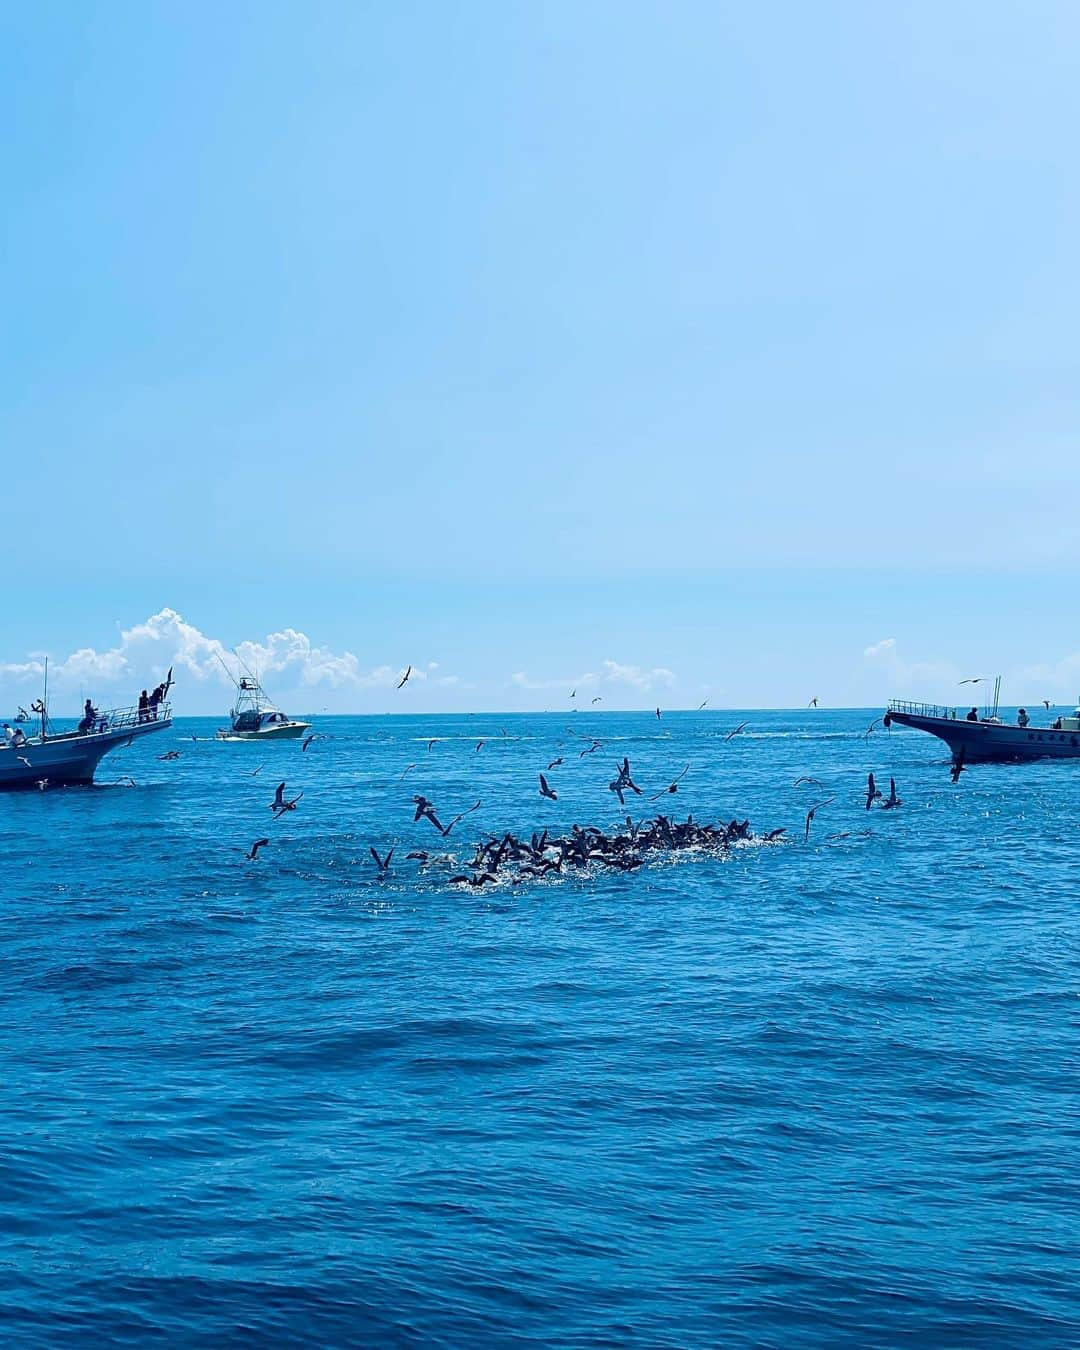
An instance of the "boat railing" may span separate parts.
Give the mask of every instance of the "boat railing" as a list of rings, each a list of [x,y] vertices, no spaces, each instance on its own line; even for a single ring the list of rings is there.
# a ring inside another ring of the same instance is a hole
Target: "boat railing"
[[[83,736],[110,735],[148,725],[152,725],[167,721],[171,718],[171,703],[161,701],[156,708],[142,709],[136,706],[103,710],[95,710],[93,725],[85,729],[81,719],[75,729],[75,733]],[[71,731],[52,733],[52,739],[57,735],[72,735]]]
[[[957,715],[957,709],[953,708],[930,704],[894,699],[889,701],[888,710],[892,712],[925,717],[955,720]]]

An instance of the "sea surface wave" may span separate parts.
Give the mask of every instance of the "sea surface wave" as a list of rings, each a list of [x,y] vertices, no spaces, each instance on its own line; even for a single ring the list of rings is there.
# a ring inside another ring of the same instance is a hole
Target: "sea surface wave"
[[[0,1295],[6,1344],[193,1344],[934,1345],[1057,1346],[1079,1342],[1077,1160],[1080,1150],[1080,933],[1076,897],[1080,762],[971,767],[954,787],[941,743],[908,731],[867,731],[866,711],[752,712],[316,719],[323,737],[309,747],[215,742],[213,720],[193,718],[104,760],[97,787],[0,797],[4,998],[0,1002]],[[789,831],[780,843],[657,858],[630,876],[609,870],[470,891],[447,883],[480,837],[623,821],[607,783],[625,754],[647,795],[691,765],[678,790],[648,809]],[[445,842],[411,814],[419,791],[450,816],[482,801]],[[867,770],[904,799],[898,811],[864,810]],[[267,807],[281,778],[304,799],[278,822]],[[557,756],[557,803],[538,796],[538,774]],[[426,869],[404,855],[417,846],[454,857]],[[379,877],[368,847],[396,849],[389,875]],[[262,834],[272,839],[254,864],[242,854]],[[804,842],[806,809],[832,795],[813,823]]]

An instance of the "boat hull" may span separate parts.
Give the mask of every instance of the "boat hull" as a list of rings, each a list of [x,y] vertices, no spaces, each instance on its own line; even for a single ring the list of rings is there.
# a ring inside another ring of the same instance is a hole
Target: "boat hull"
[[[25,745],[18,747],[0,745],[0,790],[37,789],[44,783],[47,788],[91,785],[100,760],[112,750],[131,743],[140,737],[167,729],[172,725],[170,718],[160,718],[140,725],[82,735],[72,732],[47,737],[44,741],[37,737],[28,739]]]
[[[254,731],[238,731],[230,729],[220,729],[217,734],[219,739],[253,741],[289,740],[301,738],[310,728],[310,722],[291,721],[286,723],[274,725]]]
[[[1024,728],[1019,726],[902,712],[890,710],[887,715],[892,724],[926,732],[944,741],[955,759],[962,755],[965,763],[990,762],[1012,762],[1051,758],[1080,759],[1080,732],[1031,726]]]

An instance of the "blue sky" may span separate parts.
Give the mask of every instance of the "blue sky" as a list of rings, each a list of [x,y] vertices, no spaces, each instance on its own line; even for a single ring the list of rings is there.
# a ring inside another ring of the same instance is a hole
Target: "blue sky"
[[[45,650],[58,670],[57,704],[138,690],[176,653],[190,660],[182,710],[218,711],[224,695],[198,641],[260,644],[276,692],[303,708],[393,709],[389,677],[410,662],[422,671],[408,709],[553,707],[562,683],[593,674],[608,706],[875,703],[895,692],[947,698],[962,675],[1005,672],[1017,700],[1080,693],[1080,646],[1068,626],[1080,554],[1070,502],[1080,486],[1076,373],[1080,12],[1067,4],[490,4],[10,5],[0,19],[0,114],[5,246],[0,252],[0,428],[8,476],[1,548],[9,580],[0,650],[0,704],[24,699]]]

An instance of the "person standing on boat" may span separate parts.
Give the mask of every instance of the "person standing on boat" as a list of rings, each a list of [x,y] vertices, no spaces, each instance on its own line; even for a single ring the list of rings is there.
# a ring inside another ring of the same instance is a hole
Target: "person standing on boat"
[[[1025,729],[1029,724],[1030,719],[1025,709],[1021,707],[1018,711],[1018,719],[1017,717],[1018,726]]]
[[[149,707],[151,720],[157,720],[159,705],[164,701],[167,691],[165,682],[160,682],[149,695]]]
[[[96,716],[96,713],[91,700],[88,697],[85,701],[83,719],[79,722],[77,730],[81,733],[85,734],[93,728]]]
[[[151,716],[150,709],[150,704],[147,692],[145,689],[141,691],[138,702],[138,722],[143,723],[149,720]]]

